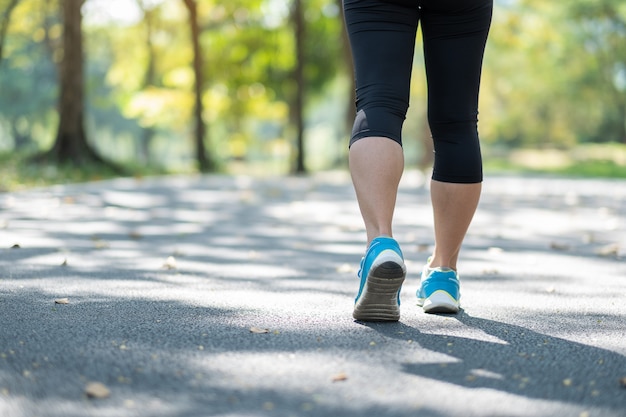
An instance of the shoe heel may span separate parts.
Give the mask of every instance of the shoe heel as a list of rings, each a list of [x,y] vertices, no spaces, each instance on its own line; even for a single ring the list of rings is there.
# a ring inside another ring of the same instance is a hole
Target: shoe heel
[[[405,279],[405,271],[403,267],[395,262],[384,262],[371,271],[366,282],[366,287],[361,297],[355,306],[353,314],[354,319],[362,321],[398,321],[400,317],[400,312],[398,298],[398,293]]]
[[[454,314],[458,312],[460,308],[459,302],[452,297],[448,292],[441,290],[435,291],[432,295],[425,300],[422,305],[424,312],[428,313],[441,314]]]

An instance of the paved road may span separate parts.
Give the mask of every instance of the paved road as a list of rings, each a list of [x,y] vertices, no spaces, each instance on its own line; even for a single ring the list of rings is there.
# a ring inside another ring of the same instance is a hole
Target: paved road
[[[626,389],[619,382],[626,374],[626,181],[487,177],[481,206],[466,241],[461,267],[463,310],[457,316],[425,315],[413,303],[419,272],[432,243],[428,192],[420,175],[410,171],[402,181],[395,229],[407,258],[409,276],[402,293],[402,320],[393,324],[363,324],[351,320],[352,301],[357,289],[356,268],[364,248],[364,231],[346,174],[329,174],[306,178],[251,179],[214,176],[114,181],[0,194],[0,417],[149,416],[362,416],[385,417],[502,416],[625,417]],[[88,398],[85,389],[94,380],[109,389],[106,398]]]

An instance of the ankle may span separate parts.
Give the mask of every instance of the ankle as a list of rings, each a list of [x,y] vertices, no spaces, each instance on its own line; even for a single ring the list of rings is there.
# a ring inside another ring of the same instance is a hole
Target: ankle
[[[446,262],[433,256],[428,264],[428,268],[431,269],[439,268],[446,269],[450,269],[456,272],[457,271],[457,267],[456,262],[448,261]]]

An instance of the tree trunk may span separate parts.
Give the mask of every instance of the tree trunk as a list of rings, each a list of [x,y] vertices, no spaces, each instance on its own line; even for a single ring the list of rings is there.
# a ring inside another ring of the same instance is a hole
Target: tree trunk
[[[7,33],[11,15],[14,8],[18,5],[19,0],[11,0],[6,9],[3,13],[2,18],[0,22],[0,62],[2,62],[4,41]]]
[[[195,148],[198,167],[201,172],[208,172],[213,168],[211,161],[207,154],[205,143],[205,126],[203,120],[203,110],[202,95],[204,84],[203,68],[202,53],[200,43],[200,32],[197,9],[197,4],[195,0],[183,0],[189,12],[189,20],[191,28],[191,36],[193,45],[194,57],[193,65],[195,77],[195,107],[194,111],[195,119]]]
[[[61,3],[64,29],[63,38],[63,56],[60,66],[59,124],[56,139],[52,149],[43,155],[43,159],[50,159],[60,163],[72,163],[76,165],[85,165],[96,162],[100,163],[104,162],[88,144],[84,126],[84,86],[82,24],[82,17],[81,10],[84,0],[62,0]]]
[[[146,26],[146,47],[148,55],[148,59],[142,87],[145,89],[155,85],[156,72],[155,67],[155,48],[152,40],[153,34],[154,17],[156,9],[155,7],[150,8],[145,4],[143,0],[137,0],[138,5],[144,14],[144,19]],[[152,126],[143,128],[141,137],[139,138],[138,151],[138,159],[144,163],[150,163],[150,149],[155,134],[155,130]]]
[[[302,0],[294,0],[292,14],[293,24],[295,39],[296,65],[294,71],[294,77],[296,85],[293,110],[293,114],[296,130],[296,158],[294,171],[298,174],[302,174],[306,172],[305,161],[304,134],[304,109],[305,83],[304,78],[305,56],[304,46],[305,34],[305,29],[304,14],[302,4]]]
[[[354,66],[351,48],[344,17],[343,0],[336,0],[337,5],[341,11],[342,20],[342,45],[343,59],[349,74],[350,84],[350,88],[348,93],[349,99],[347,103],[345,114],[345,126],[344,128],[348,137],[351,133],[356,115],[356,89],[354,73]],[[348,142],[343,136],[339,141],[336,161],[334,162],[334,166],[343,166],[345,163],[348,146]]]

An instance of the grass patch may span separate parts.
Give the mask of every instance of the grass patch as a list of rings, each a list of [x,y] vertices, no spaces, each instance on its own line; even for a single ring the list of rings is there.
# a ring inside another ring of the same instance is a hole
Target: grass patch
[[[31,160],[32,154],[13,153],[0,153],[0,192],[14,191],[23,189],[61,184],[68,184],[102,180],[120,177],[120,174],[113,169],[97,165],[86,167],[78,167],[70,164],[62,165],[47,163],[36,163]],[[131,166],[123,165],[128,176],[140,177],[145,176],[166,174],[165,170],[151,167]]]
[[[526,173],[559,175],[571,177],[620,178],[626,178],[626,144],[608,143],[606,144],[591,144],[579,145],[568,150],[544,149],[518,149],[502,151],[486,150],[484,159],[485,171],[490,172]]]

